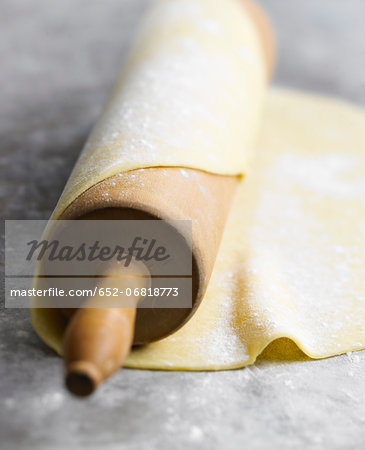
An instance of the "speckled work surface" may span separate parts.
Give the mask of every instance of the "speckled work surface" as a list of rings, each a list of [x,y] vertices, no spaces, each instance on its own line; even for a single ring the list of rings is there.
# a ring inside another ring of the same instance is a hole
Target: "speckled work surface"
[[[90,399],[82,401],[70,397],[62,388],[62,361],[33,334],[26,310],[2,310],[0,322],[1,384],[0,431],[1,449],[31,449],[96,448],[100,449],[209,448],[306,448],[361,449],[365,442],[365,351],[320,361],[270,361],[263,356],[255,365],[243,370],[214,373],[159,372],[122,370]],[[3,219],[43,219],[49,216],[86,137],[101,108],[119,68],[138,19],[148,0],[60,1],[35,0],[27,3],[20,0],[0,0],[0,83],[1,87],[0,122],[1,209]],[[289,0],[262,0],[276,25],[280,54],[276,77],[277,83],[336,95],[365,106],[365,52],[362,38],[365,6],[362,0]]]

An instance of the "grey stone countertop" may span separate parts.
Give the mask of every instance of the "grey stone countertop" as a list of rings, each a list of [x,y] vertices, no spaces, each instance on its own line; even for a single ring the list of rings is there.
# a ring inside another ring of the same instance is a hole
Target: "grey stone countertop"
[[[296,448],[363,449],[365,442],[365,352],[314,361],[300,360],[293,362],[284,357],[274,362],[262,355],[254,366],[242,370],[208,373],[170,372],[122,370],[89,399],[79,401],[64,391],[62,383],[62,361],[40,341],[32,330],[27,310],[1,310],[0,423],[0,446],[4,449],[162,449],[209,448],[292,449]],[[5,219],[44,219],[51,213],[81,147],[99,113],[121,64],[132,33],[148,0],[0,0],[0,84],[1,88],[0,119],[1,212]],[[332,94],[365,105],[365,57],[364,34],[365,2],[361,0],[261,0],[276,27],[279,55],[275,83]]]

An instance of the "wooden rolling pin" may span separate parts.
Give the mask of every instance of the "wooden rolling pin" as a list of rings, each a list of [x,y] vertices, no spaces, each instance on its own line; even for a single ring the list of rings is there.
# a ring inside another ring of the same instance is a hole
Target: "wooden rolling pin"
[[[192,250],[192,308],[143,308],[139,309],[131,308],[81,308],[73,313],[65,310],[65,316],[71,316],[65,333],[63,346],[67,388],[73,393],[80,396],[90,395],[98,385],[121,367],[133,344],[137,345],[146,344],[163,338],[173,333],[187,322],[197,309],[207,288],[224,228],[231,201],[240,177],[215,175],[201,171],[184,168],[163,168],[157,167],[125,172],[102,181],[91,187],[73,201],[59,218],[64,220],[73,219],[106,220],[190,219],[193,223]],[[271,30],[265,17],[256,5],[246,0],[242,0],[255,22],[262,38],[263,54],[267,64],[268,79],[273,66],[274,54]],[[128,280],[128,287],[133,283],[139,287],[143,287],[144,279],[134,278]],[[103,286],[113,286],[113,278],[107,277],[103,278]],[[107,208],[101,195],[107,191],[109,200]],[[181,231],[176,230],[177,238]]]

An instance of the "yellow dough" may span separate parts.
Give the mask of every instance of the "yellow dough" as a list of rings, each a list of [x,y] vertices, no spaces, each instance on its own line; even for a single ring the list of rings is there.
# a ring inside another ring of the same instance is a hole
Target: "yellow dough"
[[[251,16],[245,11],[243,0],[158,0],[153,6],[142,25],[119,78],[101,117],[86,144],[73,171],[52,217],[57,219],[66,207],[78,196],[96,183],[120,172],[146,167],[167,166],[186,167],[205,170],[218,174],[236,175],[246,173],[251,159],[252,142],[258,128],[262,103],[265,93],[267,70],[260,37]]]
[[[242,182],[233,204],[208,290],[198,312],[181,330],[166,339],[148,346],[133,350],[126,363],[128,367],[179,370],[216,370],[242,367],[252,363],[269,343],[281,337],[291,338],[308,356],[319,358],[362,349],[365,345],[365,114],[362,110],[342,102],[322,97],[281,90],[271,90],[266,102],[252,169]],[[54,310],[32,310],[33,326],[45,342],[60,353],[64,323],[55,321]]]

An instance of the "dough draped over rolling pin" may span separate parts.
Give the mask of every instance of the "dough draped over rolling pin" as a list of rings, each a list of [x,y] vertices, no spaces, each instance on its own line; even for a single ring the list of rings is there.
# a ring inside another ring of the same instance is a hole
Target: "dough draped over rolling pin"
[[[101,116],[83,150],[51,218],[56,219],[79,218],[98,210],[104,218],[108,209],[119,210],[125,219],[128,209],[136,215],[139,210],[160,219],[191,219],[194,224],[193,231],[192,308],[170,308],[165,312],[139,308],[136,319],[134,342],[140,344],[164,337],[185,323],[195,311],[207,287],[234,190],[239,183],[240,176],[246,173],[251,155],[263,98],[272,60],[272,39],[263,14],[248,0],[158,0],[153,5],[134,41],[133,46],[109,100]],[[57,311],[37,310],[37,300],[31,304],[33,321],[40,336],[47,340],[48,331],[40,317],[47,317],[51,328],[56,329],[61,320]],[[142,171],[147,181],[140,182]],[[44,326],[36,327],[40,320]],[[42,282],[37,278],[35,286]]]
[[[129,367],[174,370],[214,370],[239,368],[251,364],[269,343],[284,336],[290,338],[308,355],[314,358],[321,358],[365,348],[365,256],[364,252],[365,192],[365,112],[340,101],[282,90],[273,90],[269,95],[264,109],[263,122],[255,152],[256,156],[252,172],[241,184],[232,207],[207,293],[195,316],[180,330],[164,340],[133,350],[125,365]],[[33,316],[33,324],[48,345],[61,353],[64,324],[49,320],[46,309]]]
[[[257,129],[267,73],[259,34],[252,18],[238,0],[159,0],[150,11],[130,53],[127,62],[101,117],[83,150],[52,217],[56,220],[80,196],[99,182],[120,173],[151,167],[182,167],[223,175],[246,175],[236,194],[207,293],[197,313],[183,328],[168,338],[132,351],[125,365],[129,367],[163,369],[215,370],[242,367],[253,362],[269,343],[281,337],[289,337],[309,356],[317,358],[365,348],[365,256],[364,252],[365,192],[364,180],[365,114],[341,102],[283,91],[271,91],[264,110],[264,121],[257,146],[253,146],[252,137]],[[50,310],[32,309],[33,327],[49,346],[61,353],[65,322]]]
[[[241,175],[246,173],[252,156],[253,140],[257,132],[268,72],[265,50],[251,11],[244,7],[245,3],[241,0],[157,0],[148,13],[137,35],[124,67],[101,116],[83,150],[54,212],[51,219],[57,219],[67,207],[81,194],[100,181],[119,173],[141,168],[164,166],[185,167],[225,175]]]

